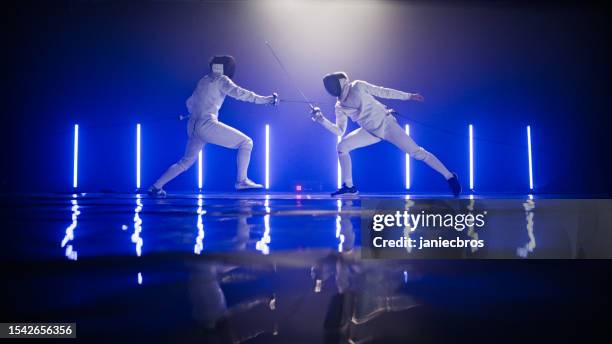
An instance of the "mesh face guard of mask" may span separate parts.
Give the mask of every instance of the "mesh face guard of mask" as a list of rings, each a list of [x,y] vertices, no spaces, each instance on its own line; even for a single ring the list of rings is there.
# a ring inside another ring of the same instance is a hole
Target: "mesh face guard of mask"
[[[229,78],[233,78],[235,71],[235,60],[232,56],[226,55],[218,55],[212,57],[209,64],[211,72],[215,74],[222,74],[228,76]]]
[[[333,96],[338,97],[342,94],[342,90],[344,86],[348,81],[348,77],[346,73],[342,72],[334,72],[336,73],[331,73],[324,76],[323,81],[324,86],[328,93]]]

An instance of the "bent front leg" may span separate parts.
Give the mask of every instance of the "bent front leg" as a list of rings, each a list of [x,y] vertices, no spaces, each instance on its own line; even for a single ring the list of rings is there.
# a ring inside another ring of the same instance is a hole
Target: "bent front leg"
[[[201,129],[200,137],[206,142],[232,149],[238,149],[237,158],[237,181],[239,182],[247,179],[247,173],[250,161],[251,154],[253,147],[253,143],[252,139],[240,131],[223,123],[216,121],[205,126]]]

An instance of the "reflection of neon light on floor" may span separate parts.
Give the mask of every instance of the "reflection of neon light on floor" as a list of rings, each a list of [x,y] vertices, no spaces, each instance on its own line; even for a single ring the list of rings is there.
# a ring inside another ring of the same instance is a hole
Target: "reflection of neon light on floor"
[[[342,202],[341,200],[337,200],[336,202],[338,215],[337,213],[336,218],[336,230],[335,237],[339,240],[338,247],[338,252],[342,252],[343,248],[343,244],[345,239],[344,235],[341,232],[342,227],[341,226],[341,215],[340,215],[342,207]]]
[[[519,257],[525,258],[529,257],[527,256],[534,251],[536,247],[536,241],[534,233],[534,216],[535,202],[531,194],[530,196],[523,204],[525,212],[526,224],[527,234],[529,241],[524,245],[517,248],[516,252]]]
[[[338,245],[338,252],[342,252],[343,250],[343,246],[345,239],[344,233],[343,235],[341,232],[341,217],[342,216],[338,215],[336,217],[336,238],[339,240]]]
[[[264,232],[260,240],[255,243],[256,250],[261,251],[263,255],[268,255],[270,251],[269,249],[269,245],[271,241],[270,228],[270,214],[269,199],[269,195],[266,195],[265,198],[264,205],[266,213],[264,216]]]
[[[68,243],[74,239],[74,231],[76,228],[78,223],[77,218],[80,213],[79,208],[77,201],[77,195],[73,194],[71,202],[71,219],[72,221],[70,225],[66,228],[65,235],[61,243],[61,247],[65,247],[65,256],[70,260],[77,260],[78,256],[76,250],[74,250],[73,246]]]
[[[479,236],[477,231],[476,231],[474,227],[474,223],[471,223],[471,224],[467,226],[467,236],[469,237],[473,240],[479,240]],[[467,206],[467,210],[469,211],[470,216],[473,216],[474,207],[475,203],[473,195],[469,195],[469,202]],[[470,249],[472,253],[475,253],[478,249],[478,247],[474,246],[473,245]]]
[[[197,205],[198,203],[197,214],[198,214],[197,221],[197,225],[198,233],[196,239],[196,243],[194,249],[194,253],[200,255],[203,249],[203,240],[205,235],[202,217],[206,212],[206,211],[202,209],[203,202],[201,193],[198,196],[198,200]]]
[[[136,194],[136,203],[137,205],[134,211],[134,219],[133,217],[134,225],[134,232],[131,237],[131,241],[136,245],[136,254],[140,257],[142,253],[143,240],[140,236],[142,229],[142,220],[139,215],[142,210],[143,206],[140,194]]]
[[[269,253],[269,243],[271,242],[270,231],[270,226],[269,222],[270,220],[270,216],[271,215],[267,214],[265,215],[264,216],[264,232],[261,239],[256,243],[256,250],[257,250],[263,253],[261,254],[268,255]]]
[[[412,206],[414,206],[415,202],[411,200],[409,195],[404,196],[404,209],[406,213],[409,213]],[[408,242],[412,242],[409,240],[412,240],[409,234],[413,231],[411,226],[407,223],[405,227],[404,225],[403,232],[404,237]],[[405,249],[409,253],[411,253],[412,249],[412,245],[407,245]]]

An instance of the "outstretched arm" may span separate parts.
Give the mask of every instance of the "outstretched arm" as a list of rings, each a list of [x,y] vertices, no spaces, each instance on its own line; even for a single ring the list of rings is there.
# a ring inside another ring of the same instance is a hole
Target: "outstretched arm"
[[[326,118],[322,113],[318,107],[315,107],[311,113],[313,120],[321,124],[325,128],[337,136],[343,136],[346,130],[347,126],[348,119],[346,115],[340,110],[336,107],[336,121],[337,122],[333,123]]]
[[[238,100],[255,103],[256,104],[267,104],[275,102],[274,96],[262,96],[255,93],[249,90],[243,88],[235,84],[231,79],[226,76],[222,76],[221,84],[221,88],[224,93],[229,96]]]
[[[410,93],[388,88],[383,87],[371,84],[365,81],[359,81],[357,85],[368,93],[376,97],[390,99],[409,100],[424,101],[424,97],[417,93]]]

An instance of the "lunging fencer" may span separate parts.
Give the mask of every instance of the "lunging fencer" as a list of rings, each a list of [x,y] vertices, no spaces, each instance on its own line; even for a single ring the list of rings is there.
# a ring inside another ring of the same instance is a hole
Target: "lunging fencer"
[[[253,143],[252,139],[240,131],[223,123],[218,120],[219,110],[227,96],[243,101],[258,104],[266,104],[277,105],[279,96],[275,93],[269,96],[262,96],[238,86],[232,81],[235,71],[235,61],[233,57],[228,55],[219,55],[211,58],[209,65],[210,69],[209,73],[200,79],[192,95],[187,99],[186,104],[189,114],[187,129],[188,140],[184,155],[179,161],[169,167],[157,181],[149,188],[148,193],[152,196],[163,197],[167,194],[163,189],[164,185],[192,166],[205,144],[210,143],[237,150],[237,176],[235,186],[237,190],[262,188],[262,185],[251,181],[247,175]]]
[[[335,124],[326,118],[318,107],[313,108],[311,113],[312,119],[320,124],[335,135],[342,137],[337,146],[338,156],[341,168],[342,187],[332,194],[332,196],[356,195],[358,191],[352,180],[352,166],[350,154],[352,150],[374,144],[382,140],[390,142],[413,158],[424,162],[430,167],[441,174],[447,181],[453,195],[458,196],[461,190],[457,174],[449,171],[436,156],[416,144],[410,136],[402,129],[393,115],[393,111],[387,108],[375,98],[424,101],[424,97],[417,93],[409,93],[370,84],[365,81],[357,80],[350,82],[346,72],[336,72],[326,75],[323,79],[323,84],[328,93],[338,98],[335,107]],[[357,123],[361,127],[344,136],[347,126],[348,118]]]

